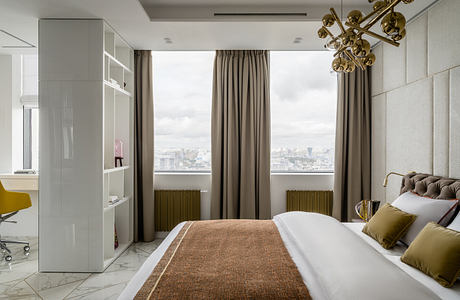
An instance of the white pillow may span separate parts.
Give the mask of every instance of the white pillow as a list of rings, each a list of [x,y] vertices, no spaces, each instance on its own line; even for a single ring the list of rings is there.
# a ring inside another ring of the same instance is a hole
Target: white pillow
[[[449,226],[447,228],[458,231],[460,232],[460,213],[459,213]]]
[[[439,223],[445,214],[457,203],[455,199],[451,201],[434,199],[420,196],[411,192],[406,192],[398,197],[392,204],[394,206],[405,212],[412,214],[417,215],[416,219],[409,229],[406,235],[401,238],[401,241],[408,245],[414,240],[420,231],[424,228],[427,223],[432,222]],[[453,209],[449,214],[449,215],[442,220],[441,225],[446,224],[449,220],[455,210]]]

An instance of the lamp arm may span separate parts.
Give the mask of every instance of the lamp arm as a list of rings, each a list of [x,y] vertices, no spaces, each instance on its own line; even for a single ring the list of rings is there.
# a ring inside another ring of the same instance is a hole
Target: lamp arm
[[[390,175],[397,175],[403,177],[406,175],[404,174],[403,174],[396,172],[392,172],[394,171],[390,172],[385,176],[383,183],[383,187],[387,187],[388,183],[388,179]],[[415,171],[412,171],[408,172],[409,174],[412,173],[416,173]]]

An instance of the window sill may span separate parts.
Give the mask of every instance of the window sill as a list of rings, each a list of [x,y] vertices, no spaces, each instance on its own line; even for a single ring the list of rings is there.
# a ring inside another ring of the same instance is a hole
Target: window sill
[[[193,175],[211,175],[211,171],[156,171],[155,170],[154,175]]]
[[[301,176],[329,176],[334,175],[334,172],[271,172],[271,175],[290,176],[296,175]]]
[[[333,176],[335,172],[271,172],[271,176],[324,176]],[[192,175],[190,176],[199,175],[211,175],[211,171],[157,171],[159,172],[154,172],[154,175],[181,175],[179,176],[188,175]]]

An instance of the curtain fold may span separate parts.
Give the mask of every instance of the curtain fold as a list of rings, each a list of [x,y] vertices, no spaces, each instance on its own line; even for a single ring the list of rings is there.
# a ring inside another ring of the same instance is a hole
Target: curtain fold
[[[351,221],[351,219],[357,217],[354,211],[354,206],[360,201],[366,199],[370,199],[371,193],[371,108],[370,81],[370,73],[367,69],[363,71],[357,68],[353,73],[340,73],[338,81],[338,96],[335,153],[334,194],[333,216],[340,221]]]
[[[154,162],[153,158],[154,152],[154,129],[153,122],[154,114],[153,91],[152,64],[152,56],[151,51],[143,50],[136,50],[134,56],[135,87],[134,110],[134,175],[134,241],[151,241],[155,239],[154,216],[154,198],[153,183]]]
[[[270,190],[270,114],[269,61],[269,52],[261,50],[222,50],[216,52],[214,64],[211,127],[212,175],[211,218],[216,219],[226,218],[267,219],[271,218]]]

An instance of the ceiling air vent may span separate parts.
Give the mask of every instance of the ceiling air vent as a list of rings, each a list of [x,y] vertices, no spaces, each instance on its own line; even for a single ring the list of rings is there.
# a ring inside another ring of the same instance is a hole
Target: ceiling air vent
[[[308,13],[304,12],[216,12],[215,11],[214,16],[219,17],[219,16],[230,17],[252,17],[250,16],[263,17],[306,17]]]

